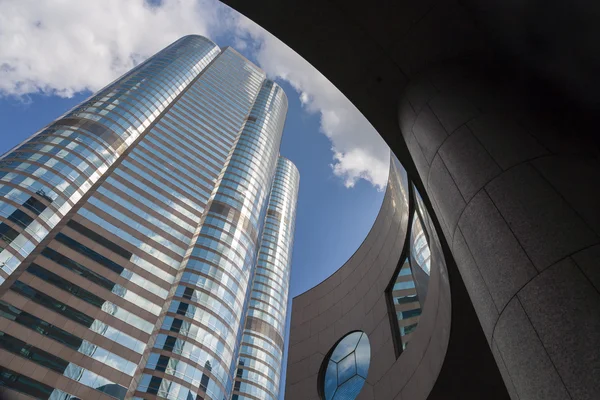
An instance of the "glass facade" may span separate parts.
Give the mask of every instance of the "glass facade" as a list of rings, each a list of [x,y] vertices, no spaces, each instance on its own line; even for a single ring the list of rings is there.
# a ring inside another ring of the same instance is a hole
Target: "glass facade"
[[[219,54],[219,48],[207,39],[194,36],[180,39],[102,90],[0,158],[0,217],[5,219],[19,209],[31,219],[26,225],[7,220],[2,221],[11,231],[2,235],[4,242],[0,247],[0,283],[8,278],[46,237],[83,198],[129,148],[204,68]],[[31,197],[41,203],[42,207],[30,207]]]
[[[291,162],[278,156],[288,101],[281,87],[265,78],[265,73],[231,48],[221,49],[205,37],[185,36],[132,70],[0,158],[0,360],[0,385],[6,392],[46,399],[109,398],[227,399],[246,393],[260,398],[278,395],[298,181],[298,172]],[[241,380],[238,364],[247,359]]]
[[[283,361],[285,326],[287,306],[296,209],[296,202],[299,186],[299,172],[292,162],[279,156],[270,193],[270,197],[262,231],[262,240],[259,248],[257,265],[254,273],[240,347],[234,389],[233,400],[252,399],[257,397],[264,400],[278,398],[280,379],[279,373]]]

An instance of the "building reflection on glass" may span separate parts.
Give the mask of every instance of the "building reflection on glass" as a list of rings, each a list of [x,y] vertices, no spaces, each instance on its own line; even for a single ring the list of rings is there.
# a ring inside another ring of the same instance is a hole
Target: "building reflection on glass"
[[[415,209],[412,216],[408,247],[406,257],[395,279],[391,292],[391,297],[397,319],[402,350],[406,348],[412,336],[418,325],[423,306],[427,297],[431,264],[431,253],[428,234],[424,227],[429,222],[429,218],[423,205],[422,200],[417,190],[413,186]]]

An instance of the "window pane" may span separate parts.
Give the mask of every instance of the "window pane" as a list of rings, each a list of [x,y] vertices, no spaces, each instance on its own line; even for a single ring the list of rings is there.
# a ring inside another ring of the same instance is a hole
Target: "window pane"
[[[320,380],[323,386],[319,389],[326,400],[352,400],[356,398],[363,386],[367,375],[370,362],[370,345],[367,336],[364,332],[352,332],[342,339],[331,352],[331,356],[325,360],[326,366]]]

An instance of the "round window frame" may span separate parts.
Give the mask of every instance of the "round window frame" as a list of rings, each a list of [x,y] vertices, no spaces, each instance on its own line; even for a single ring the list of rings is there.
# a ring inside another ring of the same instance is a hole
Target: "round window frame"
[[[358,332],[364,334],[369,344],[369,351],[371,346],[369,337],[367,333],[361,330],[353,330],[348,332],[336,341],[331,347],[324,358],[321,364],[318,374],[317,385],[317,389],[320,400],[325,400],[325,376],[327,371],[327,367],[330,359],[333,353],[341,342],[350,335]],[[369,364],[367,368],[367,373],[369,370],[371,365],[372,355],[370,352],[369,360]],[[363,391],[364,383],[359,392]],[[366,377],[365,382],[366,384]]]

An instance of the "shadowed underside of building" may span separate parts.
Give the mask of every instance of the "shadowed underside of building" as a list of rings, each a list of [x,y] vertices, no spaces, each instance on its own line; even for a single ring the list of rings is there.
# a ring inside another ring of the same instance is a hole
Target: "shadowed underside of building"
[[[418,329],[432,340],[415,359],[430,361],[426,369],[405,366],[419,344],[412,342],[401,355],[383,346],[394,340],[393,319],[383,301],[368,304],[368,290],[376,286],[381,298],[401,259],[404,243],[391,238],[404,228],[390,216],[395,212],[388,194],[375,225],[357,255],[379,242],[379,250],[363,263],[352,258],[329,279],[294,300],[286,398],[317,398],[320,365],[334,343],[353,330],[365,330],[371,341],[371,367],[360,398],[444,399],[453,398],[572,399],[600,399],[600,273],[600,237],[599,148],[594,117],[599,107],[600,71],[598,6],[580,0],[563,4],[532,1],[510,2],[470,0],[384,1],[259,0],[251,2],[227,0],[230,5],[281,39],[331,80],[361,111],[391,147],[419,191],[439,237],[439,255],[445,262],[449,292],[446,300],[442,277],[432,264],[429,290]],[[348,271],[374,267],[381,271],[381,284],[356,278]],[[440,317],[450,324],[447,346],[436,346],[439,358],[427,353],[444,327]],[[321,316],[339,303],[337,311]],[[387,225],[396,223],[395,234]]]

